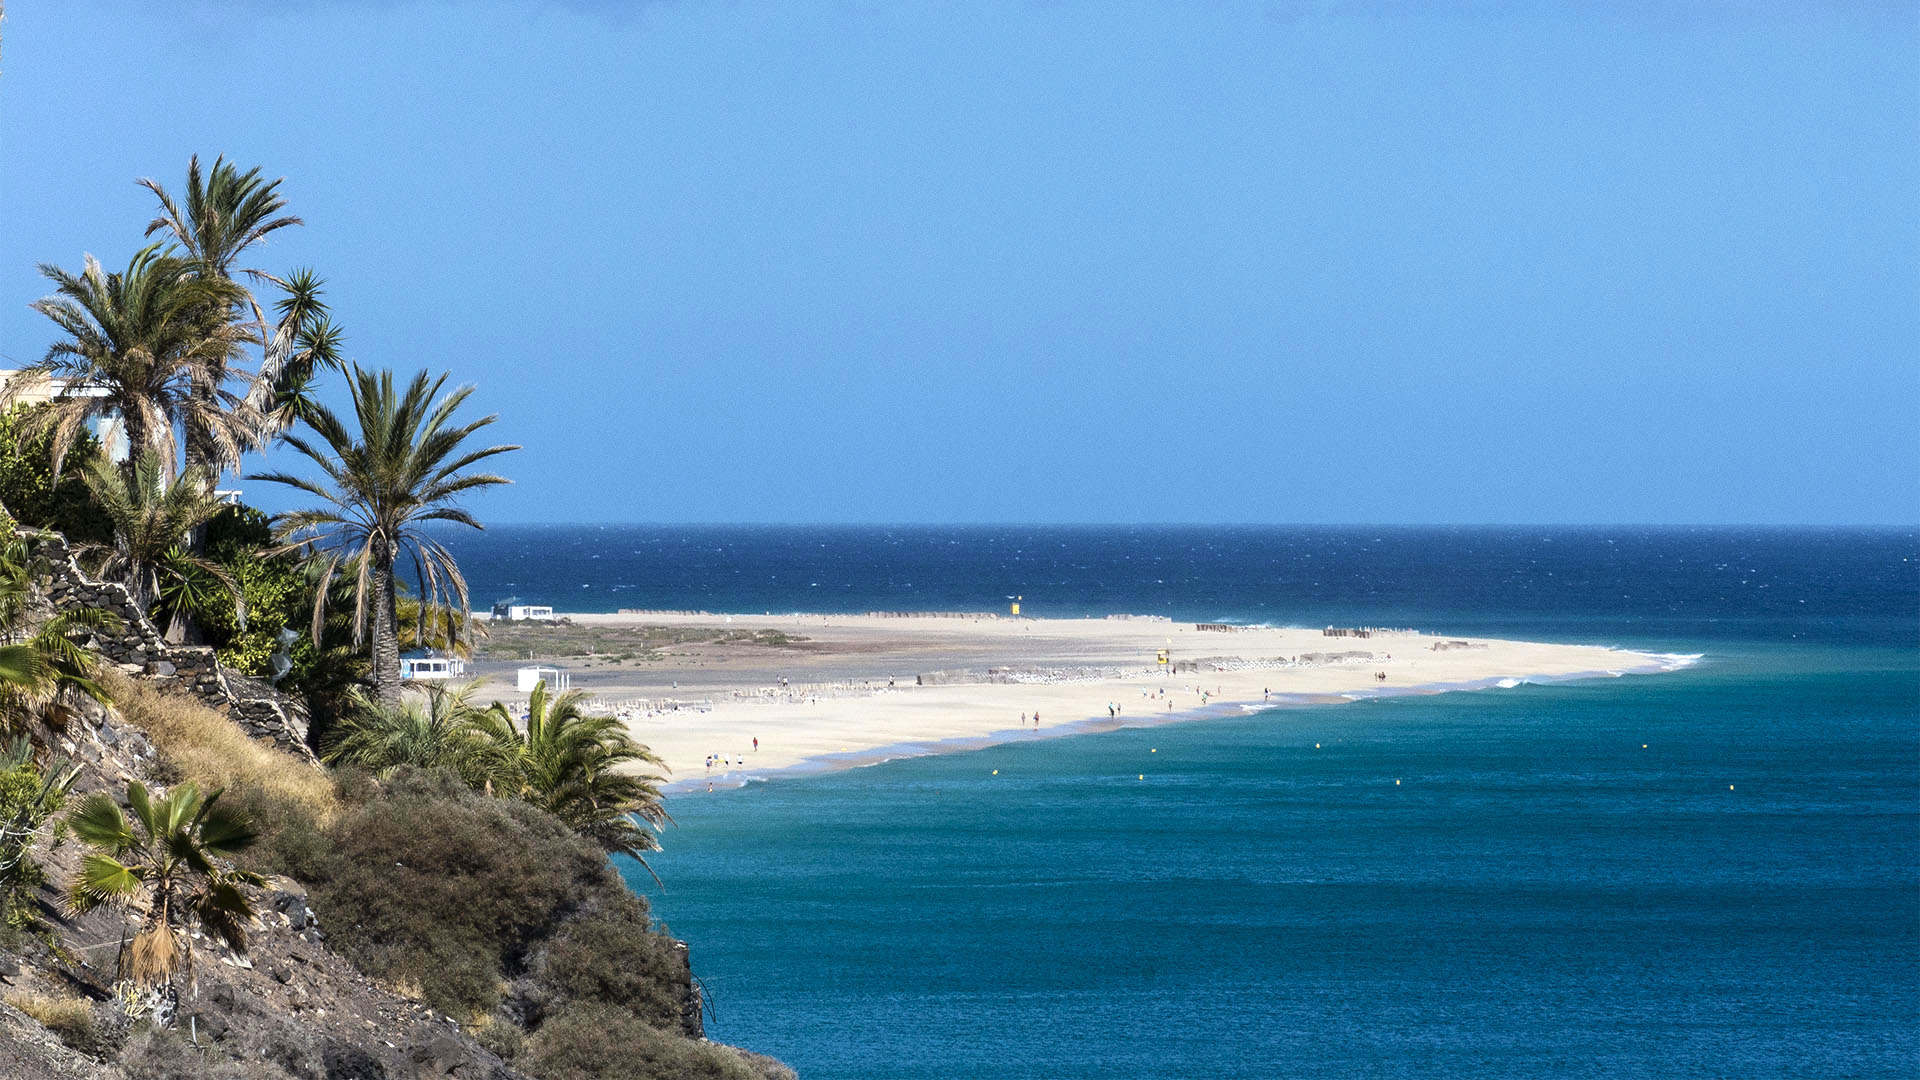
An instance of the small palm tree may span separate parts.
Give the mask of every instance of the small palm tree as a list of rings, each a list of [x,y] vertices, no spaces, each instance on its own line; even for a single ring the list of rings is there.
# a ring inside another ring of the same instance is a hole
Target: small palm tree
[[[188,550],[187,537],[222,511],[222,502],[208,491],[204,471],[195,465],[168,481],[164,461],[149,450],[134,458],[129,473],[96,458],[84,475],[88,488],[115,530],[112,547],[100,544],[75,545],[78,556],[96,559],[95,573],[124,583],[143,612],[151,612],[163,595],[173,600],[168,640],[178,641],[184,636],[186,619],[196,604],[204,604],[211,589],[222,589],[236,605],[240,626],[245,627],[245,605],[237,581],[220,565]]]
[[[117,418],[133,456],[150,449],[162,455],[170,470],[176,453],[175,427],[195,434],[220,461],[237,461],[244,448],[257,440],[258,412],[223,387],[229,359],[247,339],[248,331],[222,316],[239,294],[232,282],[190,276],[188,263],[152,245],[135,254],[124,272],[107,273],[90,254],[78,276],[46,263],[39,268],[56,286],[56,294],[32,304],[66,335],[51,346],[42,361],[8,383],[0,404],[58,386],[48,407],[35,413],[30,434],[50,432],[53,474],[58,477],[68,449],[89,421]]]
[[[355,571],[354,642],[369,641],[376,703],[391,709],[401,704],[396,565],[405,556],[416,569],[419,596],[426,604],[456,604],[463,618],[471,614],[467,587],[450,552],[422,529],[430,522],[451,522],[480,530],[480,523],[453,502],[465,492],[510,481],[494,474],[464,474],[464,470],[490,457],[520,448],[509,444],[467,450],[462,443],[497,418],[491,415],[456,427],[451,418],[473,389],[461,386],[435,401],[447,379],[421,371],[398,393],[391,372],[367,372],[355,366],[350,383],[357,433],[325,406],[311,405],[304,417],[325,448],[289,434],[284,440],[322,469],[324,483],[275,472],[253,478],[292,486],[322,499],[327,506],[280,515],[277,530],[289,549],[311,546],[322,560],[323,573],[314,608],[314,639],[319,639],[325,601],[333,575],[344,566]]]
[[[631,855],[652,873],[643,855],[661,849],[656,832],[671,820],[663,808],[659,774],[639,770],[643,766],[664,770],[666,764],[648,748],[635,742],[617,717],[588,715],[583,691],[569,691],[549,699],[544,679],[533,688],[524,725],[517,722],[506,705],[496,702],[472,722],[502,760],[512,763],[510,786],[502,785],[497,793],[520,798],[547,811],[609,852]]]
[[[406,700],[399,708],[388,708],[367,702],[342,722],[337,735],[321,756],[326,763],[362,769],[384,779],[402,767],[451,770],[471,787],[485,789],[506,775],[505,760],[471,725],[475,710],[470,700],[480,684],[478,680],[456,688],[428,687],[423,699]]]
[[[0,516],[0,527],[8,535],[0,544],[0,730],[10,729],[28,711],[60,707],[68,690],[84,693],[105,704],[109,698],[95,679],[97,655],[80,644],[81,638],[95,630],[118,629],[119,620],[101,609],[75,609],[54,614],[30,631],[28,621],[33,576],[38,566],[26,539],[14,531],[12,522]]]
[[[274,305],[280,317],[268,334],[259,373],[248,402],[263,413],[267,432],[276,436],[290,428],[311,404],[314,379],[321,368],[345,372],[341,349],[343,332],[331,319],[322,297],[324,282],[310,270],[299,269],[281,285],[287,294]]]
[[[10,922],[33,921],[30,892],[44,880],[44,874],[32,854],[43,824],[56,813],[81,771],[80,766],[57,766],[42,770],[34,765],[32,743],[24,738],[16,738],[0,747],[0,918]]]
[[[192,938],[181,933],[179,927],[209,931],[240,953],[246,949],[246,927],[255,914],[243,886],[264,884],[260,875],[224,867],[219,863],[253,844],[256,834],[240,814],[219,805],[219,789],[204,798],[195,784],[183,782],[161,799],[151,799],[145,786],[134,780],[126,789],[130,817],[107,795],[95,795],[83,801],[68,818],[72,833],[91,848],[69,888],[68,909],[76,914],[115,904],[131,904],[144,895],[148,901],[140,929],[118,959],[118,975],[145,986],[168,984],[183,965],[189,981],[192,977]]]

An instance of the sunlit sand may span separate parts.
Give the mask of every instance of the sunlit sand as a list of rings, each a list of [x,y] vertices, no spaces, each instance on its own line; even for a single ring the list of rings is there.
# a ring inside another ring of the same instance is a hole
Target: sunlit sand
[[[667,650],[654,661],[630,665],[564,663],[576,688],[590,690],[600,707],[619,710],[636,736],[668,762],[676,790],[718,788],[782,770],[857,765],[888,757],[1124,725],[1233,714],[1272,705],[1334,704],[1360,698],[1671,670],[1686,659],[1593,646],[1437,636],[1400,629],[1334,636],[1321,629],[1214,628],[1147,618],[1041,619],[980,616],[646,614],[566,616],[581,626],[655,626],[781,632],[792,644],[697,643]],[[517,702],[511,661],[475,665],[490,680],[482,695]]]

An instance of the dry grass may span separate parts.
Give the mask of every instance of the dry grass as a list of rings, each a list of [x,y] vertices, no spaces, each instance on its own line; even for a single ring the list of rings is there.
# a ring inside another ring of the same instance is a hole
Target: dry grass
[[[98,1053],[101,1047],[102,1033],[96,1023],[91,1003],[85,999],[76,997],[56,997],[24,992],[6,994],[5,1002],[47,1028],[70,1047],[88,1053]]]
[[[91,1021],[91,1005],[86,999],[77,997],[56,997],[26,992],[8,993],[4,998],[5,1002],[53,1031]]]
[[[206,790],[221,788],[256,793],[299,809],[315,828],[325,828],[341,809],[332,779],[326,772],[245,734],[234,722],[190,697],[163,691],[153,685],[109,669],[102,672],[103,681],[122,717],[146,734],[160,754],[186,779]]]

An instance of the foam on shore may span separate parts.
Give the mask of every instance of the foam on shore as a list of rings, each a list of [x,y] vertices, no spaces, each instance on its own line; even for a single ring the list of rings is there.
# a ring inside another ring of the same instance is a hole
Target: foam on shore
[[[1644,660],[1624,667],[1367,688],[1336,693],[1275,693],[1260,701],[1210,701],[1201,707],[1113,716],[1088,716],[1034,728],[1012,727],[978,734],[907,740],[816,755],[773,768],[730,767],[698,777],[679,778],[664,785],[664,792],[685,794],[707,789],[717,792],[771,780],[798,778],[873,766],[905,758],[971,752],[1038,738],[1058,738],[1127,729],[1157,727],[1203,720],[1284,712],[1314,707],[1407,697],[1513,689],[1528,685],[1543,685],[1677,671],[1698,663],[1704,654],[1622,653]]]

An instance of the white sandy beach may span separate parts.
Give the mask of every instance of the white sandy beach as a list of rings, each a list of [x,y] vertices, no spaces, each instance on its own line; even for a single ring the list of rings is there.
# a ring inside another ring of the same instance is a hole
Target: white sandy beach
[[[1373,696],[1670,670],[1684,662],[1672,657],[1592,646],[1438,637],[1410,631],[1371,631],[1369,636],[1330,636],[1321,630],[1257,628],[1213,629],[1149,618],[1070,619],[856,615],[733,615],[648,613],[567,615],[577,626],[718,628],[742,632],[777,631],[799,641],[782,648],[705,643],[669,649],[654,662],[630,667],[561,663],[600,706],[618,708],[635,735],[668,762],[675,790],[706,790],[784,769],[858,764],[889,756],[1127,724],[1236,712],[1264,704],[1335,702]],[[482,696],[518,703],[510,661],[475,665],[490,680]],[[1159,650],[1166,650],[1177,670],[1158,664]]]

